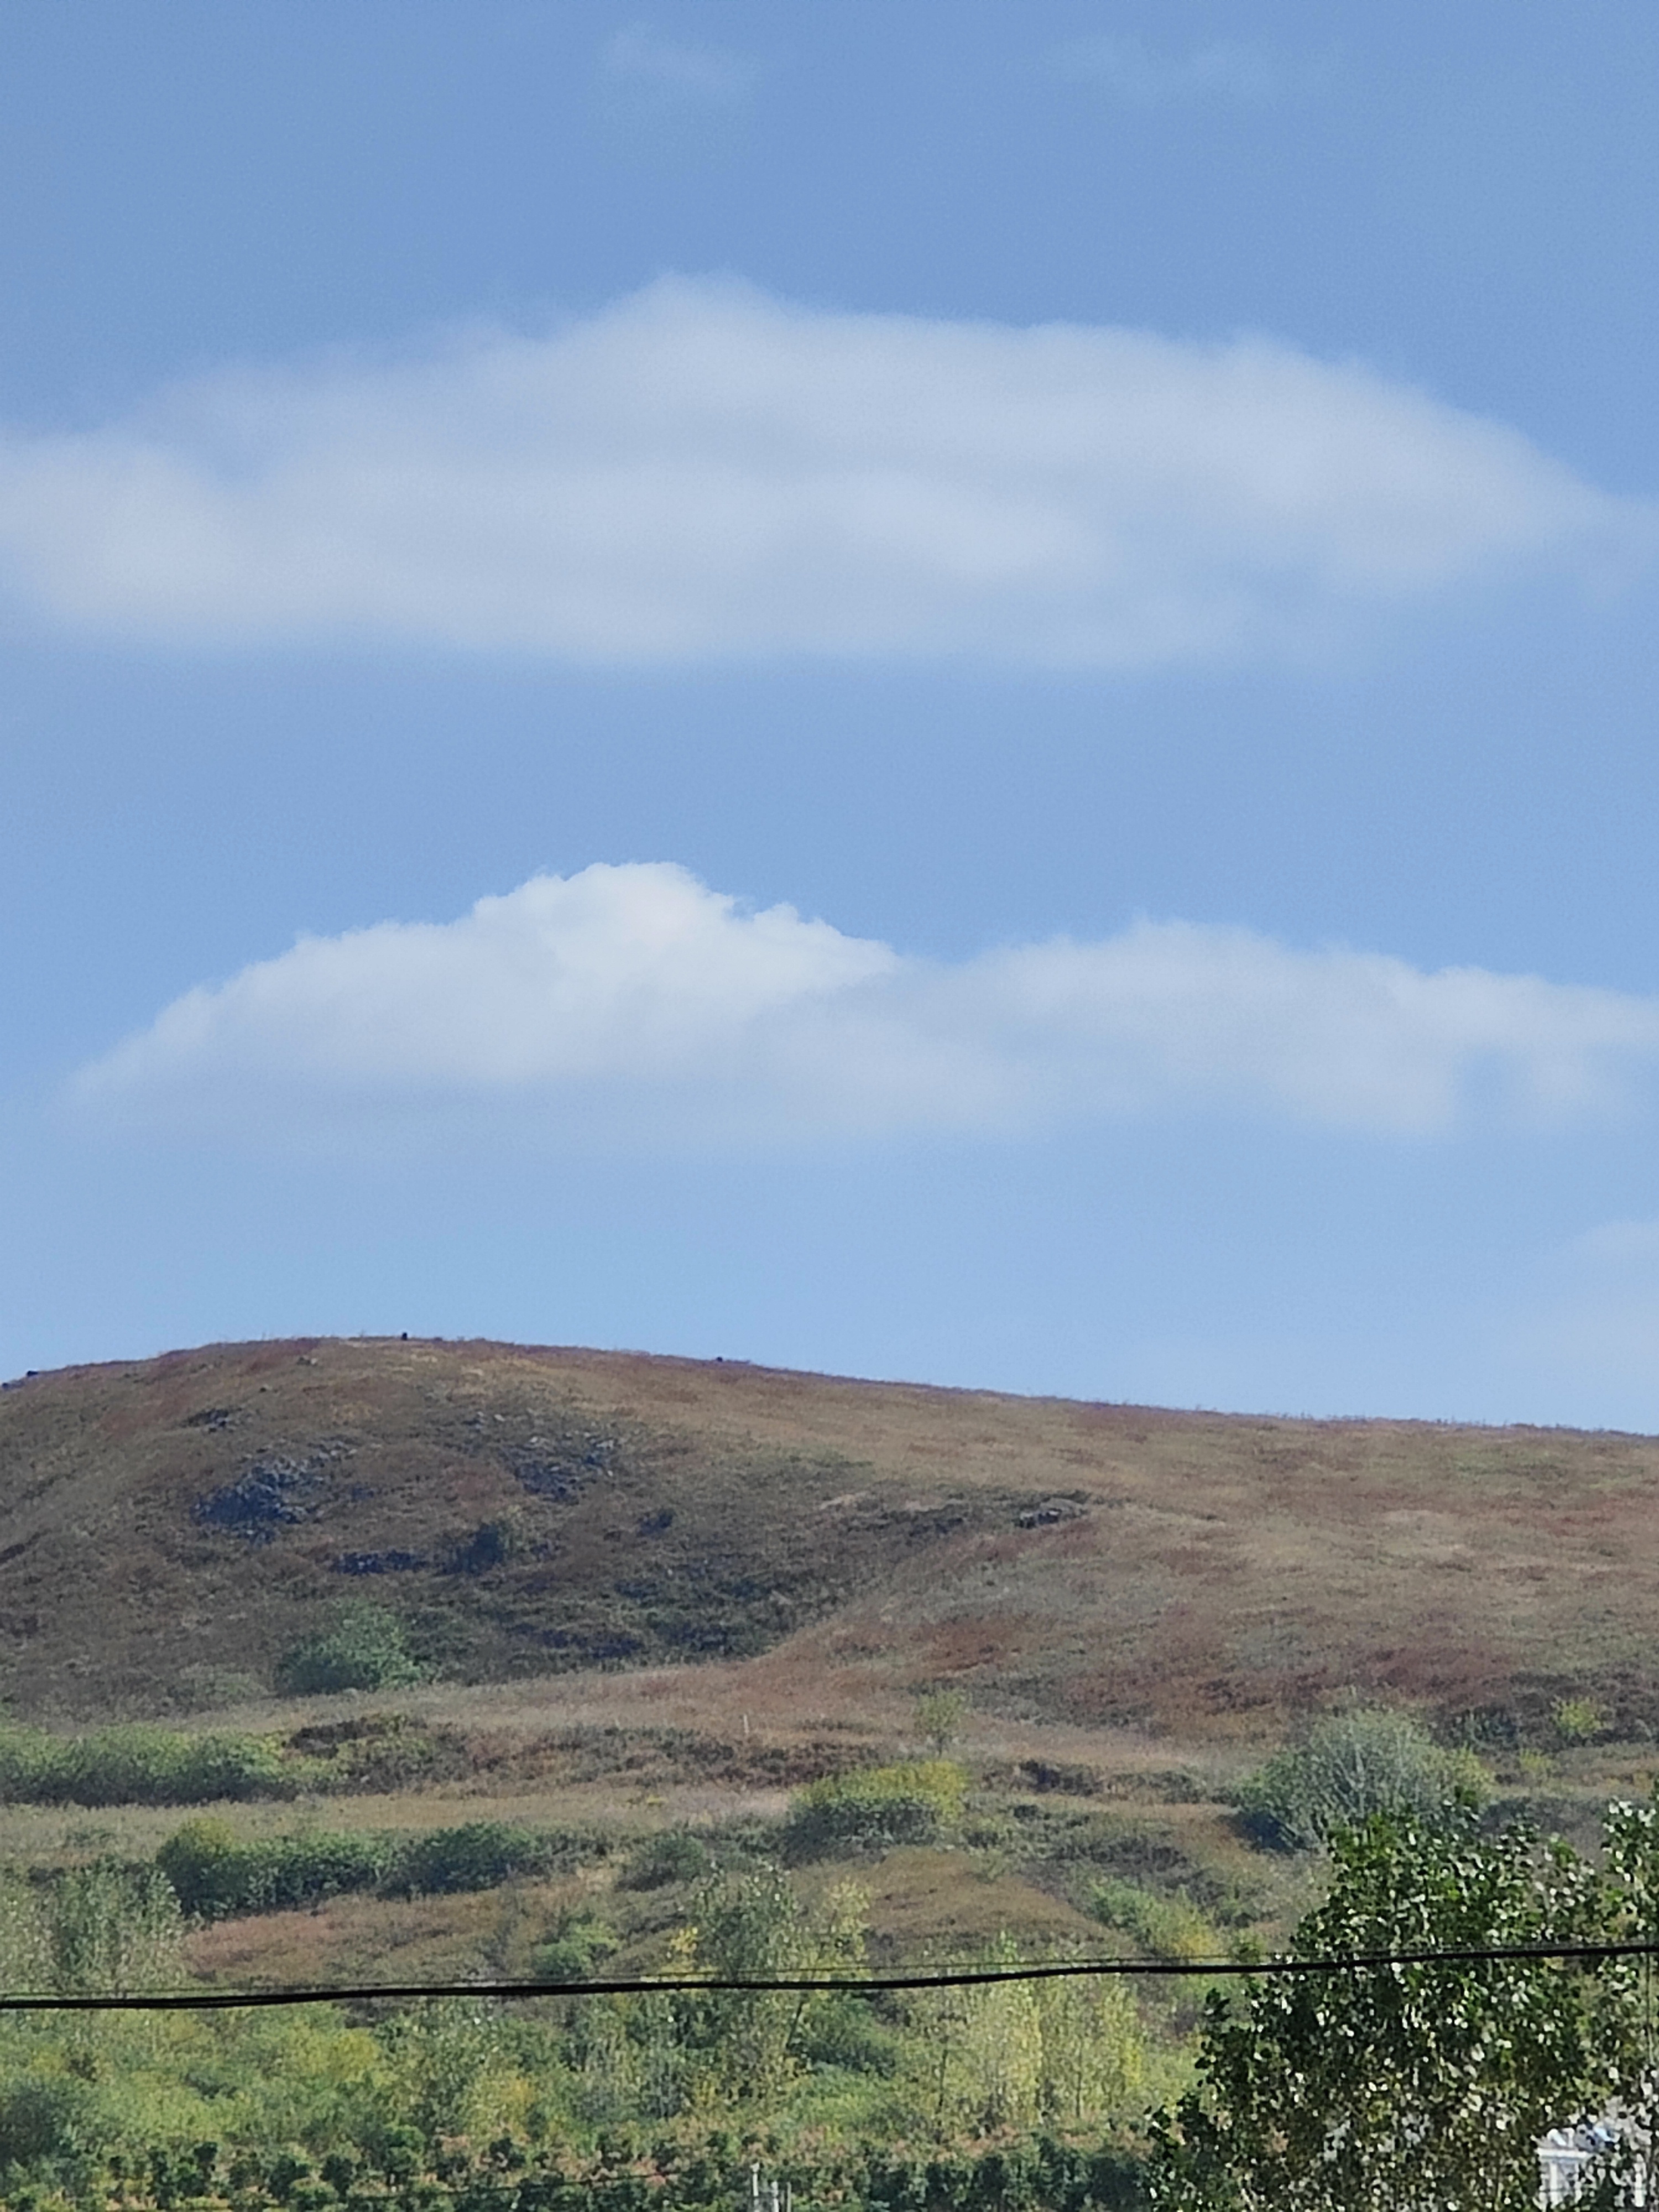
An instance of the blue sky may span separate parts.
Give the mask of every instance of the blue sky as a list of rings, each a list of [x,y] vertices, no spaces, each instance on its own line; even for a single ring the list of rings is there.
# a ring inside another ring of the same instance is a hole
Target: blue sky
[[[265,1333],[367,1329],[612,1345],[1121,1400],[1659,1428],[1658,875],[1659,418],[1653,407],[1659,21],[1633,6],[761,5],[154,0],[78,11],[0,0],[0,986],[3,1371]]]

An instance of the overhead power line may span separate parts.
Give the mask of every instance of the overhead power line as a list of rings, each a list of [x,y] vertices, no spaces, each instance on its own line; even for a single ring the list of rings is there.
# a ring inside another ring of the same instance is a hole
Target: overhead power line
[[[0,2012],[216,2011],[348,2002],[462,1998],[507,2000],[699,1993],[870,1994],[1104,1977],[1212,1978],[1352,1973],[1410,1967],[1532,1961],[1589,1963],[1659,1956],[1659,1939],[1618,1942],[1458,1947],[1263,1959],[1159,1960],[1095,1958],[872,1975],[679,1976],[561,1980],[481,1980],[242,1990],[86,1994],[0,1994]]]

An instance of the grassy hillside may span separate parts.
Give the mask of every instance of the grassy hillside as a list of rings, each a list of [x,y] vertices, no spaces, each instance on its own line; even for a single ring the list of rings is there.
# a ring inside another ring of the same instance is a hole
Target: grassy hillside
[[[1494,1823],[1521,1813],[1588,1844],[1607,1797],[1645,1794],[1659,1757],[1659,1658],[1650,1640],[1659,1445],[1637,1437],[1232,1419],[859,1383],[725,1364],[473,1345],[345,1340],[231,1346],[27,1378],[0,1395],[0,1963],[14,1988],[110,1983],[112,1929],[151,1978],[240,1988],[660,1972],[710,1930],[830,1929],[874,1965],[1051,1954],[1188,1960],[1281,1943],[1324,1878],[1317,1852],[1280,1849],[1240,1814],[1239,1780],[1312,1711],[1349,1699],[1417,1706],[1439,1737],[1478,1747]],[[822,2023],[763,2092],[739,2080],[769,1998],[714,2010],[574,1997],[493,2016],[440,2007],[295,2021],[285,2044],[236,2022],[76,2027],[9,2026],[0,2156],[65,2187],[92,2155],[153,2175],[212,2135],[228,2187],[256,2150],[289,2203],[295,2143],[321,2172],[305,2203],[337,2202],[339,2159],[452,2175],[460,2155],[655,2156],[669,2136],[713,2171],[757,2133],[812,2163],[896,2140],[968,2157],[1058,2123],[1048,2087],[1095,2068],[1064,2124],[1132,2161],[1145,2114],[1186,2081],[1200,1984],[1106,1986],[1112,2020],[1019,2013],[1018,2050],[1058,2053],[1010,2105],[1011,1997],[823,2002]],[[295,1650],[365,1606],[398,1666],[370,1691],[279,1695]],[[376,2081],[374,2110],[307,2102],[329,2033],[341,2068]],[[434,2105],[428,2045],[456,2095]]]
[[[0,1684],[16,1713],[59,1719],[184,1711],[269,1692],[283,1653],[354,1598],[395,1611],[431,1673],[459,1682],[775,1653],[828,1711],[929,1681],[959,1681],[981,1708],[1085,1724],[1128,1723],[1208,1741],[1278,1734],[1287,1717],[1350,1688],[1524,1729],[1564,1695],[1598,1699],[1626,1735],[1659,1728],[1659,1443],[1633,1437],[1383,1422],[1320,1423],[1170,1413],[842,1381],[725,1364],[467,1344],[349,1340],[231,1346],[34,1376],[0,1393]]]

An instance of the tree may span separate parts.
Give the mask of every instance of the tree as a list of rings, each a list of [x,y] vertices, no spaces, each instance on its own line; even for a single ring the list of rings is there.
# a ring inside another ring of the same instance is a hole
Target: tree
[[[370,1602],[343,1606],[332,1627],[304,1638],[285,1654],[276,1667],[276,1687],[293,1694],[328,1693],[356,1689],[375,1690],[407,1685],[421,1679],[422,1668],[407,1650],[402,1622],[395,1613]]]
[[[1265,1977],[1206,2000],[1197,2088],[1156,2123],[1153,2203],[1181,2212],[1534,2212],[1540,2183],[1535,2144],[1547,2130],[1601,2110],[1617,2078],[1597,2024],[1591,1978],[1571,1963],[1524,1958],[1395,1966]],[[1582,1940],[1605,1926],[1605,1897],[1593,1872],[1564,1845],[1541,1849],[1524,1829],[1486,1840],[1467,1822],[1448,1826],[1377,1817],[1333,1839],[1334,1879],[1328,1897],[1298,1928],[1291,1956],[1307,1960],[1396,1951],[1450,1950]]]
[[[1237,1801],[1246,1823],[1261,1841],[1281,1850],[1310,1850],[1322,1845],[1335,1831],[1379,1814],[1429,1822],[1474,1806],[1484,1796],[1488,1778],[1471,1753],[1443,1749],[1410,1715],[1388,1710],[1360,1708],[1325,1717],[1315,1724],[1304,1741],[1277,1754],[1243,1784]]]

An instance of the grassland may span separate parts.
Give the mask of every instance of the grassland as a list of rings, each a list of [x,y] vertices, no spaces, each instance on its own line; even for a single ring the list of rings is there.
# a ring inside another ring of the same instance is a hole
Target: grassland
[[[355,1339],[228,1346],[30,1378],[0,1395],[0,1683],[14,1716],[60,1730],[143,1717],[265,1741],[295,1787],[214,1809],[238,1840],[328,1829],[403,1839],[496,1818],[570,1843],[549,1869],[459,1895],[353,1894],[204,1925],[191,1938],[196,1970],[222,1982],[524,1972],[573,1920],[599,1925],[621,1966],[651,1964],[686,1908],[696,1875],[636,1879],[653,1835],[687,1832],[713,1863],[775,1856],[791,1794],[819,1777],[918,1753],[917,1692],[945,1684],[965,1693],[966,1808],[950,1833],[860,1856],[878,1954],[954,1956],[997,1939],[1122,1945],[1273,1940],[1306,1901],[1306,1872],[1249,1848],[1230,1810],[1237,1777],[1310,1712],[1349,1696],[1410,1705],[1486,1758],[1504,1800],[1583,1835],[1608,1791],[1646,1788],[1659,1735],[1659,1444],[1635,1437],[1181,1414],[890,1386],[626,1355]],[[428,1679],[390,1691],[280,1701],[270,1693],[285,1651],[365,1596],[398,1620]],[[102,1856],[149,1858],[185,1816],[176,1806],[0,1805],[0,1859],[41,1871]],[[797,1866],[805,1891],[832,1874]]]
[[[861,1383],[709,1363],[491,1346],[348,1340],[227,1346],[35,1377],[0,1394],[0,1680],[16,1712],[69,1721],[190,1710],[268,1690],[282,1652],[352,1595],[395,1610],[432,1670],[459,1683],[767,1655],[812,1711],[839,1719],[942,1680],[1009,1719],[1135,1728],[1182,1743],[1267,1741],[1297,1716],[1349,1691],[1535,1733],[1561,1698],[1589,1698],[1628,1736],[1659,1729],[1659,1442],[1614,1434],[1246,1419]]]

